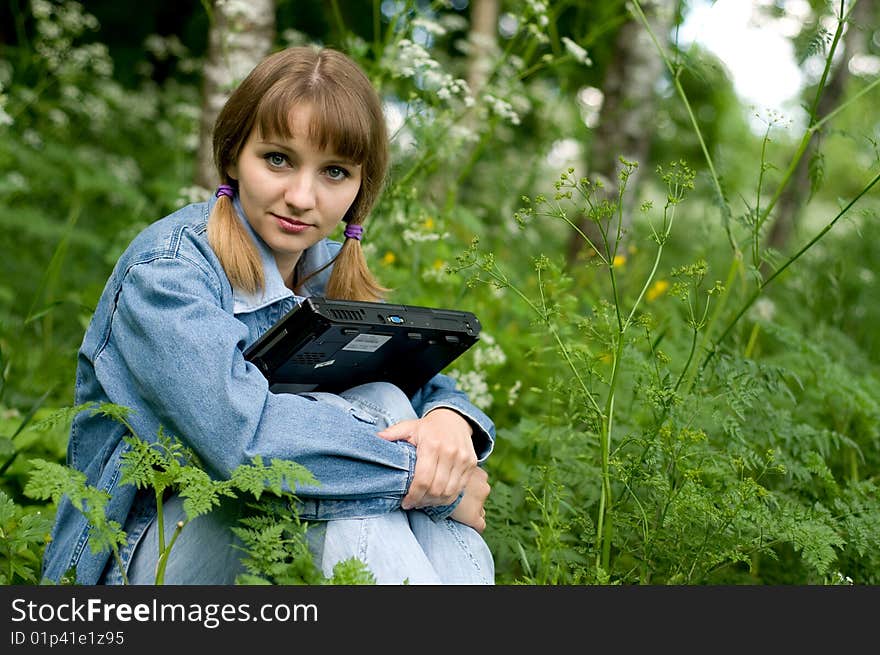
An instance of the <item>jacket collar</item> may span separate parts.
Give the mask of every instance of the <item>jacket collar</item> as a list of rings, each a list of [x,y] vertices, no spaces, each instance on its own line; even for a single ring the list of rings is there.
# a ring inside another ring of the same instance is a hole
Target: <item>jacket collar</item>
[[[264,272],[264,288],[252,293],[233,286],[233,312],[237,314],[253,312],[286,298],[294,298],[298,304],[307,296],[320,294],[324,288],[331,272],[329,267],[307,282],[302,289],[305,296],[294,294],[284,283],[270,248],[253,229],[246,219],[237,194],[233,202],[238,217],[253,240],[259,252]],[[301,278],[329,262],[333,257],[327,240],[323,239],[303,252],[297,266]]]

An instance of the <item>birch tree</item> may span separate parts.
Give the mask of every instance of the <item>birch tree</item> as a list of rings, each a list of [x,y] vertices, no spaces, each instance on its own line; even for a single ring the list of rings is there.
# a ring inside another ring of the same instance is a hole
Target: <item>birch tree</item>
[[[275,35],[275,0],[204,0],[204,4],[209,13],[210,25],[208,50],[204,69],[198,157],[195,183],[201,187],[212,188],[219,182],[214,168],[212,146],[212,134],[215,120],[231,91],[271,49]]]
[[[590,177],[601,179],[610,200],[616,198],[620,157],[640,163],[647,159],[654,126],[656,83],[663,72],[663,63],[650,36],[636,19],[630,18],[619,28],[614,41],[614,49],[602,87],[604,97],[591,146],[587,155],[587,168]],[[640,3],[655,35],[662,39],[670,32],[676,4],[675,0],[647,0]],[[567,261],[572,264],[585,245],[583,238],[573,231],[567,247]],[[601,247],[601,239],[596,226],[584,215],[579,221],[579,227],[591,240],[594,245]],[[624,231],[631,220],[625,210],[622,215]],[[629,179],[628,189],[635,189],[635,172]]]
[[[487,81],[487,77],[491,69],[493,57],[497,54],[497,25],[499,17],[499,0],[473,0],[471,5],[470,28],[468,39],[470,47],[468,62],[467,83],[472,93],[477,96]]]
[[[776,250],[783,250],[797,226],[803,210],[819,183],[821,174],[821,154],[818,147],[828,130],[828,126],[824,126],[812,134],[806,150],[799,161],[790,181],[781,194],[777,206],[777,213],[766,236],[766,246]],[[847,83],[851,76],[849,64],[853,58],[867,53],[870,39],[877,21],[876,9],[872,0],[858,0],[852,7],[847,27],[842,37],[843,55],[831,71],[825,87],[817,99],[815,110],[815,122],[819,121],[836,109],[844,99]]]

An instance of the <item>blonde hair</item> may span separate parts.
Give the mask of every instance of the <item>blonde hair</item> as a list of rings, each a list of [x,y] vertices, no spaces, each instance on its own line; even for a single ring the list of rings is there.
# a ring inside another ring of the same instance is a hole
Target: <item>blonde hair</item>
[[[213,136],[214,161],[222,183],[234,186],[238,183],[227,175],[253,129],[259,129],[262,134],[291,138],[290,116],[299,106],[312,106],[309,136],[320,149],[328,148],[362,166],[361,186],[343,221],[363,226],[382,189],[388,164],[388,136],[378,94],[368,78],[355,62],[339,51],[305,46],[289,48],[270,55],[257,65],[233,92],[216,119]],[[249,234],[237,217],[232,199],[222,195],[217,199],[208,221],[208,239],[233,286],[253,293],[265,285],[259,253]],[[307,276],[311,277],[333,263],[333,269],[324,294],[329,297],[359,300],[379,300],[387,290],[378,283],[368,267],[359,240],[345,237],[341,250],[333,261]]]

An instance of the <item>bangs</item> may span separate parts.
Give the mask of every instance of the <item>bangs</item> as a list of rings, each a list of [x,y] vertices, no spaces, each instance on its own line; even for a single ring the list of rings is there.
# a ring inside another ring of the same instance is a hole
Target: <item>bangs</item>
[[[357,164],[364,162],[375,138],[373,123],[370,119],[370,111],[357,96],[340,87],[329,87],[325,86],[305,88],[295,84],[275,84],[264,96],[258,106],[255,123],[265,139],[273,136],[292,140],[291,119],[292,113],[304,106],[310,106],[312,110],[308,134],[309,140],[320,149],[328,150]]]

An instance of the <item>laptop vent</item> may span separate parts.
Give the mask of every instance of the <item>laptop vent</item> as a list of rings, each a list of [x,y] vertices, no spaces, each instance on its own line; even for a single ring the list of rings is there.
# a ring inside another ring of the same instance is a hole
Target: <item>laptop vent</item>
[[[314,365],[323,362],[326,358],[326,354],[324,353],[306,352],[308,353],[301,353],[292,358],[291,361],[297,364],[306,365]]]
[[[367,313],[363,310],[331,309],[328,310],[332,317],[339,320],[356,321],[364,320]]]

